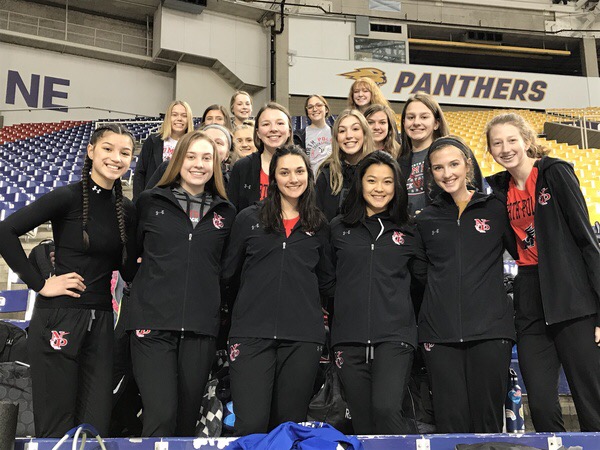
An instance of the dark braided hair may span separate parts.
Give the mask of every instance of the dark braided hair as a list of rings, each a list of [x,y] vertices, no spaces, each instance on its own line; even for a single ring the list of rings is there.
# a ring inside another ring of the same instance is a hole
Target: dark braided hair
[[[81,176],[83,191],[83,215],[82,219],[83,227],[83,242],[85,250],[89,249],[89,235],[87,230],[87,226],[89,215],[89,181],[92,165],[92,161],[86,153],[86,155]],[[122,264],[126,261],[127,254],[126,249],[127,238],[125,220],[125,215],[121,179],[116,179],[113,186],[115,194],[115,205],[122,248]],[[90,145],[94,146],[97,142],[105,133],[110,132],[122,135],[126,135],[132,140],[132,148],[135,144],[135,139],[129,130],[124,125],[114,123],[108,124],[95,130],[90,140]]]

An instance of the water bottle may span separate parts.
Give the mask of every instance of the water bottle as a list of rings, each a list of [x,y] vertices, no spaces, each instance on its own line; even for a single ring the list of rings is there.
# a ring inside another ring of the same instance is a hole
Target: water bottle
[[[505,404],[506,428],[507,433],[525,433],[524,410],[522,400],[522,395],[521,388],[518,383],[518,376],[514,369],[510,368],[510,379],[509,388]]]

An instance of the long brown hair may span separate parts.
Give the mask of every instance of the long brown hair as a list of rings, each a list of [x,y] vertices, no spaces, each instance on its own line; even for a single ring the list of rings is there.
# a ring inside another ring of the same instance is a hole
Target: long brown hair
[[[384,146],[382,150],[390,154],[392,157],[397,158],[400,153],[400,145],[396,140],[398,133],[394,111],[390,108],[383,105],[376,104],[372,104],[365,110],[364,115],[368,123],[368,118],[373,114],[379,112],[383,112],[386,114],[388,123],[388,130],[384,140]]]
[[[330,187],[334,195],[340,194],[343,184],[342,162],[344,158],[343,152],[340,147],[337,138],[341,121],[350,116],[357,118],[361,126],[363,133],[363,145],[361,151],[361,160],[367,155],[374,151],[374,147],[371,130],[364,116],[360,111],[353,109],[348,109],[340,113],[333,125],[332,134],[332,152],[326,160],[320,165],[318,173],[320,173],[325,167],[329,167],[330,175]]]
[[[261,154],[264,149],[264,143],[260,139],[257,132],[261,115],[268,109],[276,110],[280,111],[284,113],[287,119],[288,123],[289,135],[287,140],[284,145],[289,145],[293,144],[293,132],[290,113],[286,108],[278,103],[274,102],[270,102],[260,108],[255,118],[254,125],[254,140],[255,146]]]
[[[163,175],[156,186],[165,187],[170,186],[175,183],[179,183],[181,178],[180,172],[188,150],[193,143],[199,140],[203,140],[209,143],[213,150],[213,175],[207,182],[204,189],[214,195],[219,195],[222,199],[227,199],[227,196],[224,184],[220,161],[216,144],[203,131],[194,131],[187,134],[179,140],[177,144],[171,159]]]
[[[412,141],[408,136],[405,129],[405,122],[407,107],[413,102],[417,101],[423,103],[431,112],[439,125],[437,129],[433,133],[433,140],[447,135],[450,133],[448,125],[441,108],[437,101],[431,96],[427,94],[419,93],[409,98],[404,106],[401,116],[400,131],[401,129],[401,157],[410,154],[412,151]]]

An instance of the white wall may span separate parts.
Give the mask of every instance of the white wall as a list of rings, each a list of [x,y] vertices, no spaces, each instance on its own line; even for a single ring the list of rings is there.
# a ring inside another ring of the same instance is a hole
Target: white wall
[[[191,14],[160,7],[155,16],[154,55],[158,54],[162,50],[170,50],[204,57],[217,59],[246,84],[266,87],[268,82],[269,32],[258,23],[236,17],[229,17],[205,10],[202,14]]]
[[[343,21],[290,17],[289,20],[289,48],[291,52],[295,51],[299,57],[323,58],[333,60],[337,60],[348,61],[350,54],[350,40],[349,36],[354,33],[354,21]]]
[[[132,117],[118,112],[123,112],[144,115],[157,115],[165,110],[174,95],[174,79],[172,75],[120,64],[15,45],[0,43],[0,111],[5,118],[5,125],[27,122],[45,122],[65,120],[89,120],[112,117]],[[32,75],[40,75],[38,108],[43,107],[44,89],[44,81],[50,77],[62,80],[54,85],[54,91],[60,92],[52,98],[54,104],[70,107],[87,107],[100,108],[115,111],[111,113],[102,111],[72,109],[67,112],[53,111],[10,111],[15,109],[34,108],[27,104],[21,92],[17,87],[13,105],[9,103],[11,94],[8,84],[9,71],[17,72],[29,91]]]

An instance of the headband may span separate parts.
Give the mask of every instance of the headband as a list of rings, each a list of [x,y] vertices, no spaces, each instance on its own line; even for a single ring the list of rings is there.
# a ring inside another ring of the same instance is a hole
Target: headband
[[[212,128],[217,129],[223,132],[223,133],[226,137],[228,142],[228,147],[231,151],[232,147],[232,139],[231,132],[227,129],[221,125],[217,124],[207,124],[209,125],[202,126],[199,131],[204,131]]]

